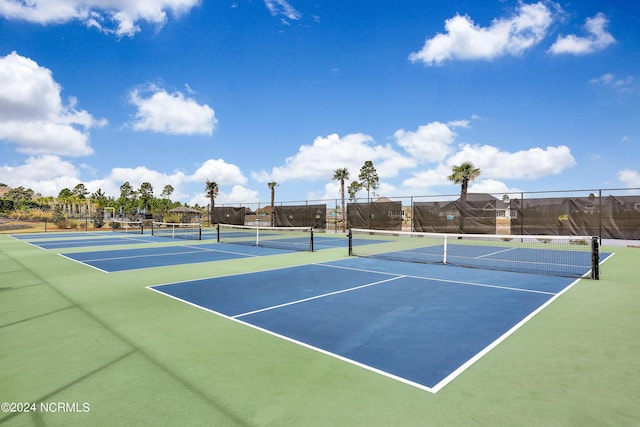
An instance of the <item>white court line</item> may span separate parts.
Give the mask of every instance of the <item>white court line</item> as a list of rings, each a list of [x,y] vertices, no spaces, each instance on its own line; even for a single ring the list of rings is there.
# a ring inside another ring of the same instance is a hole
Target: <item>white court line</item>
[[[199,305],[159,290],[151,286],[147,286],[146,288],[157,293],[178,301],[238,323],[267,334],[331,357],[348,363],[414,387],[431,393],[435,393],[434,389],[424,385],[390,373],[326,350],[289,337],[241,320],[221,313]]]
[[[403,275],[403,277],[432,281],[464,285],[500,289],[521,292],[533,293],[550,295],[554,295],[557,293],[553,292],[541,291],[522,288],[494,285],[483,283],[464,281],[446,279],[430,277],[409,275]],[[399,273],[389,273],[372,270],[364,269],[335,265],[319,263],[318,265],[328,267],[373,273],[396,275]]]
[[[153,291],[189,305],[209,312],[231,320],[260,331],[343,361],[428,392],[435,394],[515,332],[545,308],[580,281],[578,278],[558,293],[543,292],[524,289],[504,287],[471,282],[463,282],[451,280],[397,274],[364,269],[319,263],[313,265],[358,271],[393,276],[384,280],[347,289],[304,299],[242,314],[233,316],[226,315],[164,292],[153,288],[164,285],[156,285],[146,287]],[[243,316],[315,299],[392,281],[403,278],[411,278],[474,286],[491,287],[501,289],[551,295],[551,298],[473,356],[432,387],[429,387],[351,359],[260,327],[239,319]],[[232,276],[250,274],[300,266],[292,266],[258,271],[233,274],[227,275]],[[208,279],[196,279],[173,283],[182,283]],[[227,276],[209,277],[209,279],[214,279]]]
[[[63,254],[59,253],[56,255],[58,255],[69,260],[94,269],[103,273],[110,273],[110,272],[99,268],[89,264],[86,264],[85,262],[74,259],[67,256]]]
[[[535,316],[547,307],[581,280],[582,279],[577,279],[566,287],[524,318],[510,329],[456,369],[438,383],[432,388],[432,392],[436,393],[452,381],[458,376],[489,352],[496,347],[514,333]]]
[[[231,317],[235,319],[246,316],[258,313],[272,310],[287,306],[293,305],[338,294],[344,293],[385,283],[405,277],[400,275],[400,276],[395,277],[383,280],[362,285],[350,288],[332,292],[319,295],[285,303],[269,307],[248,312],[233,316]]]
[[[491,256],[505,252],[512,251],[518,248],[508,248],[502,250],[496,251],[479,256],[475,257],[474,258],[474,259],[478,259],[486,257]]]
[[[83,260],[74,260],[83,263],[89,262],[104,261],[139,258],[149,258],[165,256],[169,256],[186,255],[190,254],[212,252],[239,255],[247,257],[259,257],[259,255],[248,254],[244,253],[206,248],[199,248],[196,246],[183,246],[186,248],[197,249],[192,251],[160,253],[148,254],[132,255],[113,257],[96,258]],[[137,249],[119,249],[121,250],[130,251],[134,251]],[[103,252],[114,252],[119,250],[114,250],[112,251],[100,251]],[[84,252],[77,252],[73,254],[81,254]],[[154,250],[158,248],[150,248]]]

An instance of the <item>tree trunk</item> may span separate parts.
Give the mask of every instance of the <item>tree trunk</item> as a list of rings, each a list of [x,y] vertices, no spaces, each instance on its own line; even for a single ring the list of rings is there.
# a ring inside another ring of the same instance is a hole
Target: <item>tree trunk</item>
[[[344,179],[341,179],[341,195],[342,209],[341,207],[342,213],[342,232],[346,231],[346,225],[345,204],[345,194],[344,183]]]

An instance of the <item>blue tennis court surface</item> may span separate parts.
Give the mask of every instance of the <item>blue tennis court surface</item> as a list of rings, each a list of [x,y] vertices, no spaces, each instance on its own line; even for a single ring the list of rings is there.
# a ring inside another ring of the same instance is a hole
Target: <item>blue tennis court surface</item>
[[[147,234],[96,232],[69,232],[67,233],[36,233],[11,235],[16,239],[26,241],[35,246],[45,249],[63,249],[80,248],[94,246],[104,246],[151,243],[159,243],[173,241],[187,242],[189,239],[172,239],[165,236],[154,236]],[[320,235],[315,237],[314,242],[315,250],[327,249],[347,246],[347,238],[325,237]],[[291,249],[295,239],[288,238],[276,239],[268,241],[274,249]],[[215,232],[202,232],[202,240],[216,240]],[[308,242],[303,237],[296,240],[301,248]],[[279,241],[283,241],[281,245],[277,245]]]
[[[504,339],[533,314],[544,307],[575,282],[567,278],[490,271],[438,265],[423,265],[362,258],[350,258],[332,262],[154,286],[150,289],[347,361],[431,392],[437,392],[468,366]]]
[[[485,268],[536,274],[542,271],[559,276],[574,277],[580,277],[586,273],[591,263],[591,252],[572,252],[561,250],[546,250],[527,248],[498,248],[490,246],[469,246],[450,244],[447,247],[447,263],[455,265],[479,268]],[[441,263],[445,249],[443,245],[434,245],[408,250],[370,255],[371,257],[397,261],[414,262],[418,260],[427,263]],[[601,254],[605,257],[609,254]]]
[[[158,267],[207,262],[280,254],[285,253],[281,250],[258,247],[231,245],[214,243],[208,244],[164,246],[130,249],[93,251],[60,254],[65,257],[90,266],[105,272],[113,272]]]
[[[22,235],[12,235],[12,237],[22,241],[26,241],[30,244],[43,249],[57,249],[78,248],[94,246],[104,246],[134,244],[141,244],[168,241],[168,239],[145,234],[98,232],[70,232],[68,233],[41,233]]]
[[[13,238],[19,240],[26,240],[30,241],[34,240],[51,239],[58,238],[81,237],[89,237],[104,236],[109,233],[103,232],[86,232],[76,231],[74,232],[59,232],[29,233],[13,234],[9,236]]]

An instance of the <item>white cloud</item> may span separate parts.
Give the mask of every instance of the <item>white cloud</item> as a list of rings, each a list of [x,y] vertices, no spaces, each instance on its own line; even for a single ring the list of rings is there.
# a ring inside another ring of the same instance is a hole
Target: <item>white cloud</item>
[[[436,166],[437,167],[414,173],[412,177],[405,179],[402,183],[403,187],[421,191],[425,188],[446,185],[451,182],[446,177],[451,174],[451,167],[441,163]]]
[[[14,52],[4,57],[0,57],[0,138],[17,144],[19,151],[31,154],[53,154],[73,156],[91,155],[93,151],[89,144],[89,128],[105,126],[106,120],[95,120],[88,112],[75,110],[76,99],[72,98],[64,106],[60,95],[61,87],[55,82],[49,69],[40,66],[34,61]]]
[[[628,76],[621,78],[612,73],[607,73],[597,78],[591,79],[589,82],[594,85],[601,85],[606,87],[610,87],[618,91],[623,92],[633,92],[634,79],[632,76]]]
[[[627,187],[631,187],[636,188],[640,187],[640,171],[626,169],[618,172],[617,177],[620,181],[624,183]]]
[[[594,84],[611,85],[615,80],[615,75],[611,73],[607,73],[597,78],[591,79],[589,83]]]
[[[253,202],[257,202],[259,199],[259,195],[258,191],[252,190],[247,188],[240,185],[234,185],[229,192],[225,192],[220,196],[220,201],[224,203],[239,203],[244,202],[248,203]]]
[[[576,55],[587,54],[604,49],[615,42],[615,38],[609,33],[605,29],[608,23],[607,17],[603,13],[598,13],[595,17],[587,19],[584,28],[590,35],[586,37],[580,37],[575,35],[559,36],[556,41],[548,51],[553,54],[572,54]]]
[[[398,144],[405,149],[408,153],[419,161],[434,162],[442,161],[452,150],[451,145],[457,135],[449,126],[439,122],[433,122],[426,125],[420,126],[417,131],[406,131],[402,129],[398,130],[394,134]],[[460,126],[460,122],[453,122],[454,125]]]
[[[433,168],[417,172],[402,182],[403,186],[415,190],[420,190],[435,186],[442,186],[452,184],[447,178],[451,173],[452,166],[461,164],[466,161],[470,161],[481,170],[481,177],[475,184],[475,191],[496,193],[505,192],[510,189],[498,179],[536,179],[552,174],[558,174],[575,165],[575,161],[568,147],[564,146],[541,148],[533,148],[516,152],[501,151],[496,147],[486,145],[482,146],[464,145],[455,153]]]
[[[168,174],[150,169],[146,167],[126,168],[113,168],[106,177],[90,180],[82,180],[80,168],[67,161],[61,160],[58,156],[50,155],[28,157],[23,165],[16,166],[0,165],[0,181],[12,187],[22,186],[31,189],[45,196],[57,196],[62,188],[72,188],[82,182],[90,193],[94,192],[100,189],[107,195],[117,199],[120,194],[120,186],[125,182],[129,182],[136,191],[144,181],[151,183],[156,196],[160,195],[165,185],[170,185],[174,187],[173,200],[185,200],[188,196],[183,188],[191,181],[183,172]]]
[[[58,156],[52,155],[42,155],[27,158],[23,165],[16,166],[0,165],[0,181],[6,184],[10,187],[17,187],[21,186],[32,189],[37,193],[44,195],[57,196],[60,190],[65,187],[72,188],[80,182],[78,169],[70,162],[61,160]]]
[[[467,60],[490,60],[496,57],[507,55],[520,55],[526,50],[537,44],[545,37],[553,19],[551,10],[542,2],[532,4],[521,4],[518,9],[517,14],[508,18],[494,19],[489,27],[481,27],[475,24],[470,17],[457,15],[445,21],[446,34],[441,33],[426,41],[422,49],[409,55],[409,59],[413,62],[420,61],[427,65],[439,65],[448,60],[456,59]]]
[[[569,148],[564,146],[541,148],[537,147],[516,152],[501,151],[496,147],[485,145],[481,146],[475,145],[465,145],[456,153],[447,159],[447,165],[452,166],[469,160],[482,171],[482,176],[486,178],[511,179],[536,179],[547,175],[560,173],[576,164]]]
[[[358,133],[346,135],[342,138],[336,134],[316,138],[312,145],[302,145],[297,154],[286,159],[284,166],[274,167],[271,173],[262,172],[255,172],[251,175],[257,180],[265,182],[269,180],[280,182],[295,179],[313,180],[330,178],[335,169],[347,167],[353,179],[357,179],[360,169],[366,160],[372,160],[380,178],[396,176],[401,169],[415,166],[415,161],[398,153],[390,145],[379,145],[368,135]]]
[[[201,105],[192,99],[179,92],[169,93],[158,87],[152,85],[144,91],[134,90],[130,93],[130,102],[138,108],[132,129],[139,131],[147,131],[183,135],[191,135],[200,134],[211,135],[217,123],[213,109],[207,105]]]
[[[230,191],[225,191],[221,189],[215,200],[216,206],[225,205],[231,205],[240,206],[240,204],[255,203],[259,202],[259,192],[240,185],[233,185]],[[193,196],[188,203],[191,205],[198,204],[201,206],[206,206],[211,203],[204,191]]]
[[[340,199],[340,183],[337,181],[329,181],[324,186],[323,193],[317,195],[317,197],[313,197],[313,199],[325,200],[328,199]],[[348,200],[348,191],[347,193],[348,182],[345,182],[345,200]]]
[[[263,0],[266,6],[272,15],[276,16],[278,15],[282,15],[291,20],[300,20],[303,15],[299,12],[285,0]]]
[[[463,120],[455,120],[449,121],[447,122],[447,126],[454,128],[458,127],[465,128],[469,128],[470,126],[470,121],[465,119]],[[472,118],[478,118],[474,115],[472,115]]]
[[[120,186],[126,181],[136,190],[145,182],[149,182],[153,188],[155,196],[159,197],[164,187],[170,184],[174,189],[170,199],[206,205],[208,201],[205,194],[204,187],[207,178],[214,180],[220,185],[220,194],[216,200],[222,203],[234,203],[258,201],[258,192],[242,186],[247,180],[236,165],[226,163],[222,160],[206,160],[193,174],[188,175],[181,171],[166,173],[141,166],[133,168],[121,167],[112,168],[106,176],[85,181],[81,177],[82,171],[92,168],[86,165],[77,166],[54,155],[42,155],[27,158],[24,164],[16,166],[6,165],[0,166],[0,181],[11,187],[21,186],[32,189],[36,192],[46,196],[57,196],[62,188],[72,188],[82,182],[91,194],[100,189],[107,195],[117,199],[120,194]]]
[[[496,195],[497,194],[505,194],[519,192],[522,190],[515,188],[509,188],[506,184],[501,181],[496,180],[492,179],[481,179],[472,183],[469,188],[469,191],[475,193],[487,193]]]
[[[189,180],[203,183],[203,189],[204,187],[204,183],[208,180],[213,181],[220,185],[239,184],[245,184],[248,180],[242,173],[240,169],[237,165],[227,163],[222,159],[209,159],[202,164],[194,173],[193,175],[189,176]]]
[[[144,166],[140,166],[135,168],[123,168],[117,167],[112,169],[109,176],[103,180],[104,184],[103,190],[106,194],[113,195],[116,199],[120,193],[119,187],[125,182],[129,182],[134,189],[139,188],[143,182],[148,182],[152,185],[155,195],[159,196],[165,185],[170,185],[174,187],[174,193],[171,198],[176,199],[184,195],[181,191],[181,187],[190,180],[181,170],[169,175],[165,173],[150,169]]]
[[[139,22],[144,21],[161,27],[166,22],[168,11],[177,17],[200,4],[201,0],[123,0],[32,0],[28,1],[0,0],[0,15],[7,19],[23,20],[41,24],[58,24],[75,20],[79,20],[89,27],[94,27],[106,33],[113,33],[119,36],[131,36],[140,31]]]

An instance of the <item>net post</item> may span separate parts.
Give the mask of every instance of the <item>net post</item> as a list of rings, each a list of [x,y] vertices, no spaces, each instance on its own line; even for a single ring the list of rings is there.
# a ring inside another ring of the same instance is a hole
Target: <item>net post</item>
[[[200,224],[198,230],[198,240],[202,240],[202,224]]]
[[[445,235],[444,237],[443,244],[443,264],[447,264],[447,250],[448,236]]]
[[[595,280],[599,280],[600,276],[599,265],[599,242],[597,236],[593,236],[591,244],[592,249],[591,251],[592,255],[591,278]]]
[[[221,232],[220,231],[220,224],[219,222],[216,226],[217,234],[217,241],[219,244],[221,240],[220,237]]]
[[[311,228],[310,233],[310,252],[314,252],[314,232],[313,228]]]
[[[353,251],[352,238],[353,240],[352,229],[350,228],[349,227],[347,236],[348,238],[348,254],[349,256],[353,256]]]
[[[151,230],[151,234],[152,236],[155,235],[155,225],[152,221]]]

